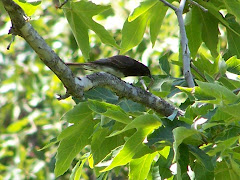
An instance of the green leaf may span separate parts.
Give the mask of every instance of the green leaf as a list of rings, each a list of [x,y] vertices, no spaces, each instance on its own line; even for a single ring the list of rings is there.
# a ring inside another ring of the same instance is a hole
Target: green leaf
[[[170,72],[170,67],[168,59],[169,59],[169,57],[172,53],[173,52],[168,52],[165,54],[161,57],[160,56],[159,63],[161,66],[161,68],[168,76]]]
[[[77,164],[75,166],[72,171],[72,173],[70,177],[70,180],[79,180],[81,176],[82,172],[83,166],[85,163],[87,159],[86,157],[85,159],[81,160],[79,160]]]
[[[28,2],[21,0],[14,0],[20,7],[21,5],[21,7],[28,16],[32,16],[35,12],[40,6],[41,2],[40,0],[37,0],[33,2]]]
[[[229,150],[233,145],[234,144],[238,141],[239,137],[237,136],[238,137],[234,137],[227,139],[227,140],[216,143],[217,145],[216,147],[209,151],[208,150],[208,154],[211,156],[214,156],[219,152],[224,155],[224,152]]]
[[[199,86],[203,92],[207,94],[207,95],[214,96],[219,102],[223,101],[223,103],[230,104],[228,103],[233,103],[237,101],[239,99],[237,95],[236,95],[230,90],[225,87],[215,83],[209,83],[198,81],[196,81]]]
[[[160,174],[162,179],[166,179],[171,177],[172,175],[170,168],[170,167],[172,164],[173,152],[171,148],[170,150],[170,146],[166,146],[160,151],[159,152],[160,156],[158,160],[155,165],[159,168],[159,174]]]
[[[211,52],[211,55],[212,53],[213,57],[217,57],[218,55],[217,49],[218,39],[219,30],[218,29],[218,19],[216,19],[213,15],[208,12],[199,11],[200,17],[201,17],[202,29],[202,39],[203,41]]]
[[[195,61],[193,61],[194,65],[200,70],[198,71],[205,73],[203,72],[207,72],[209,75],[214,76],[217,72],[218,74],[218,64],[219,58],[213,59],[214,63],[213,63],[207,58],[202,54],[200,54],[200,58],[199,58]]]
[[[228,13],[232,14],[239,19],[240,19],[240,12],[239,10],[240,4],[239,0],[230,0],[232,1],[227,0],[223,0],[224,4],[225,3],[227,10]]]
[[[238,58],[235,56],[230,58],[226,61],[227,66],[227,70],[230,72],[240,75],[240,59],[236,59]]]
[[[119,98],[118,97],[118,96],[108,89],[100,87],[99,87],[92,89],[86,92],[84,92],[84,97],[87,98],[97,100],[105,101],[109,103],[115,104],[117,103]]]
[[[118,104],[124,111],[128,113],[130,112],[132,115],[135,111],[135,113],[140,112],[145,112],[146,110],[146,108],[141,104],[140,104],[128,99],[122,99]]]
[[[210,180],[214,180],[214,173],[205,168],[202,164],[197,161],[196,161],[192,167],[191,165],[191,168],[193,171],[195,175],[195,178],[198,180],[206,180],[206,179]],[[209,163],[211,163],[210,161]]]
[[[157,152],[152,154],[147,154],[140,158],[132,160],[130,163],[129,170],[129,180],[143,180],[147,179],[148,174],[150,170],[151,165],[154,158],[158,153]]]
[[[240,58],[240,29],[239,31],[240,26],[238,22],[236,22],[235,17],[229,14],[227,16],[226,14],[226,19],[229,24],[230,24],[231,28],[238,32],[239,34],[234,33],[231,29],[227,28],[227,32],[228,48],[227,54],[229,57],[233,56],[237,56],[237,58]]]
[[[199,5],[200,4],[207,9],[208,9],[209,14],[210,13],[216,18],[225,26],[233,32],[239,36],[240,35],[238,31],[236,31],[230,27],[229,23],[226,20],[223,16],[219,11],[221,9],[226,7],[223,7],[224,5],[222,1],[214,1],[216,2],[210,1],[198,1]],[[218,3],[220,4],[217,4]]]
[[[23,119],[17,121],[10,124],[7,128],[7,132],[11,133],[15,133],[21,131],[29,124],[29,120],[27,118],[23,118]]]
[[[122,130],[115,133],[111,134],[111,136],[114,136],[124,132],[128,130],[133,129],[135,128],[139,130],[143,128],[146,129],[156,129],[154,128],[159,127],[161,126],[161,122],[159,118],[157,117],[159,116],[147,114],[145,115],[143,115],[139,116],[133,120],[123,129]]]
[[[149,19],[150,13],[146,12],[145,12],[133,21],[129,22],[127,19],[125,22],[122,31],[122,36],[121,49],[120,54],[124,54],[125,53],[141,42],[146,28],[147,23]]]
[[[157,3],[158,3],[158,0],[149,0],[141,2],[139,6],[138,7],[134,9],[133,13],[128,17],[128,21],[130,22],[133,21],[141,15],[145,13],[147,11],[153,6]]]
[[[98,14],[110,8],[110,6],[105,6],[97,5],[91,2],[81,1],[75,2],[71,1],[70,3],[65,4],[66,8],[64,8],[64,11],[72,30],[78,44],[83,54],[86,59],[89,59],[89,55],[90,49],[89,44],[88,29],[90,29],[94,31],[99,37],[103,43],[114,46],[114,47],[119,48],[119,47],[114,39],[105,28],[101,25],[95,22],[92,18],[93,16]]]
[[[236,104],[230,105],[228,105],[220,107],[220,110],[238,119],[239,121],[240,114],[239,110],[240,106],[240,103]]]
[[[237,174],[238,177],[240,177],[240,167],[239,163],[238,163],[231,157],[230,156],[230,160],[233,171]]]
[[[103,128],[99,127],[96,132],[95,131],[92,138],[91,147],[91,152],[93,156],[94,162],[95,165],[99,163],[101,161],[112,151],[118,147],[124,144],[125,140],[124,141],[125,134],[119,135],[121,136],[107,137],[112,131],[106,128]],[[115,126],[114,129],[115,130],[116,130]]]
[[[222,160],[224,161],[218,162],[216,163],[215,174],[215,179],[222,180],[236,180],[240,178],[236,172],[231,168],[230,169],[230,165],[226,160]]]
[[[129,118],[129,117],[119,106],[104,102],[101,102],[93,100],[89,100],[89,108],[93,111],[97,113],[98,113],[110,118],[122,123],[127,124],[131,122],[133,120]]]
[[[83,121],[87,120],[91,121],[93,118],[92,112],[90,108],[88,106],[88,102],[80,102],[80,103],[76,105],[73,109],[67,112],[63,118],[65,119],[70,123],[78,123],[79,121]]]
[[[178,160],[179,157],[178,153],[178,149],[179,145],[189,138],[195,139],[196,140],[200,142],[201,140],[201,136],[197,130],[193,129],[188,129],[184,127],[178,127],[173,130],[174,140],[173,146],[174,152],[174,159],[177,160]]]
[[[134,125],[138,126],[138,131],[129,138],[126,142],[123,147],[117,155],[113,160],[111,164],[102,171],[107,171],[115,167],[119,166],[124,165],[131,161],[134,156],[135,155],[139,152],[140,152],[146,148],[150,150],[150,149],[143,144],[144,139],[145,139],[148,134],[152,133],[152,131],[160,126],[161,124],[156,116],[152,115],[146,115],[136,118],[137,120],[126,128],[124,130],[133,128],[133,124]],[[146,123],[147,122],[149,123],[146,125],[142,123]]]
[[[190,12],[187,13],[185,23],[186,31],[189,43],[189,47],[191,54],[192,57],[195,58],[198,50],[202,42],[202,27],[203,25],[200,18],[200,11],[203,11],[196,6],[193,6],[190,11]]]
[[[150,9],[151,14],[150,21],[150,35],[151,37],[152,47],[154,46],[158,35],[164,18],[168,9],[169,8],[162,3],[163,2],[159,2],[156,4]]]
[[[90,144],[90,140],[89,138],[93,132],[93,130],[95,123],[93,120],[89,120],[85,119],[86,120],[80,121],[80,122],[68,127],[59,135],[59,139],[61,139],[61,141],[57,151],[56,162],[56,164],[54,172],[56,176],[59,176],[63,174],[69,168],[72,161],[81,150],[88,144]]]
[[[202,171],[198,172],[196,172],[195,170],[195,174],[196,173],[198,177],[202,175],[205,176],[209,175],[209,177],[213,177],[214,167],[211,157],[209,156],[202,150],[197,147],[191,146],[189,146],[190,153],[194,155],[195,156],[197,160],[196,162],[200,164],[202,169],[204,169],[203,174],[199,173]],[[199,166],[198,168],[200,168]]]

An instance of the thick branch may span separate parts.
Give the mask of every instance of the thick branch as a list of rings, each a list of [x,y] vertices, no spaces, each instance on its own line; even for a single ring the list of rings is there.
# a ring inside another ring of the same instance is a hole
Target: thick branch
[[[85,76],[87,77],[78,78],[78,83],[82,86],[84,87],[84,91],[86,91],[92,88],[100,86],[109,88],[110,89],[116,93],[119,97],[124,97],[131,100],[142,104],[147,107],[148,107],[165,116],[169,116],[175,112],[176,110],[177,112],[177,116],[182,115],[184,115],[182,111],[177,109],[172,105],[163,99],[156,96],[140,88],[134,86],[130,84],[123,81],[117,77],[107,73],[101,72],[100,73],[96,73],[89,75]]]
[[[186,0],[181,0],[179,7],[180,8],[177,8],[171,4],[169,3],[165,0],[159,0],[174,10],[177,16],[180,30],[181,45],[182,49],[183,65],[183,73],[185,78],[187,82],[189,87],[194,87],[195,85],[194,83],[192,74],[190,68],[190,52],[188,44],[188,41],[185,28],[184,22],[182,14],[183,14],[183,10],[185,6]]]

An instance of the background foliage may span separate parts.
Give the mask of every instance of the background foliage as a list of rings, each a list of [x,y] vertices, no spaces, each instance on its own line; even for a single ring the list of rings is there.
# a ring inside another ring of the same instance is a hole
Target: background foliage
[[[64,89],[61,83],[51,71],[45,67],[30,47],[20,37],[16,37],[9,50],[5,50],[12,38],[7,34],[11,25],[10,20],[1,3],[0,30],[1,41],[0,48],[0,161],[0,179],[56,179],[57,175],[59,179],[127,179],[174,179],[231,179],[235,180],[240,178],[239,129],[239,63],[240,32],[239,23],[240,16],[239,12],[240,4],[239,0],[213,0],[207,1],[195,0],[209,11],[205,12],[198,7],[188,3],[185,8],[185,24],[191,53],[193,72],[197,86],[193,89],[187,88],[181,73],[182,63],[179,59],[179,31],[175,14],[160,2],[156,0],[146,0],[141,3],[133,0],[102,1],[71,1],[65,5],[63,9],[56,9],[57,1],[46,0],[41,2],[29,3],[16,0],[31,18],[30,22],[33,26],[64,61],[90,61],[120,53],[124,53],[148,65],[156,81],[151,92],[170,101],[175,105],[186,111],[185,116],[176,120],[164,117],[140,105],[125,99],[120,99],[111,91],[101,88],[94,89],[85,94],[86,101],[73,100],[79,103],[75,106],[71,98],[60,102],[53,96],[57,93],[64,93]],[[137,86],[141,86],[137,79],[124,79],[133,82]],[[178,1],[168,0],[178,6]],[[145,78],[147,84],[149,79]]]

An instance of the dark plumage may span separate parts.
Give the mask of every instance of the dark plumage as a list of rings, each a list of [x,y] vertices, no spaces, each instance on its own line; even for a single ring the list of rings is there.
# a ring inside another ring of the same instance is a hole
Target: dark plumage
[[[132,58],[125,56],[121,55],[118,55],[107,58],[101,59],[94,61],[86,63],[65,63],[69,66],[72,66],[81,67],[87,70],[96,71],[101,71],[109,73],[121,78],[123,77],[132,76],[147,76],[152,77],[150,71],[148,67],[141,63],[137,61]]]

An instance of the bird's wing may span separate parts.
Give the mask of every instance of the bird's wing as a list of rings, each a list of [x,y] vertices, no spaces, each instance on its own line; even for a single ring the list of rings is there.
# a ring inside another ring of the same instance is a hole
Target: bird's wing
[[[121,55],[115,55],[117,56],[113,56],[105,59],[100,59],[96,61],[93,61],[95,65],[96,64],[104,65],[108,66],[115,67],[119,69],[122,69],[133,66],[133,65],[135,62],[135,60],[129,57]]]

